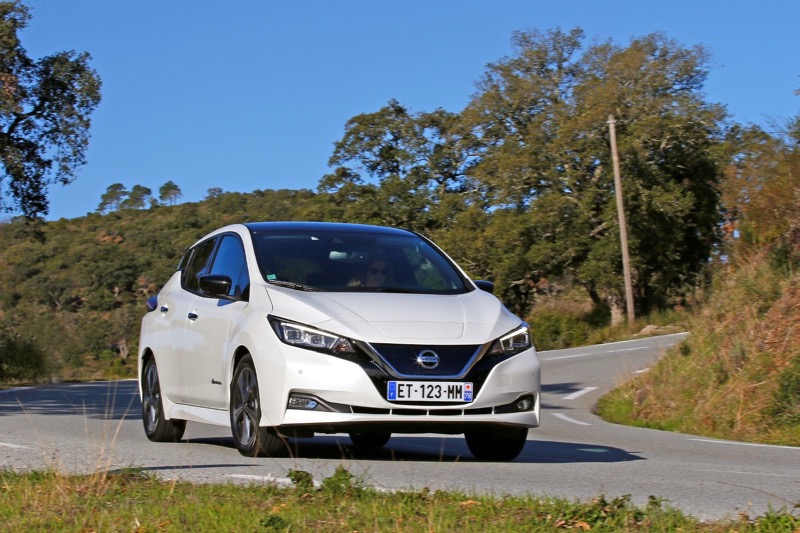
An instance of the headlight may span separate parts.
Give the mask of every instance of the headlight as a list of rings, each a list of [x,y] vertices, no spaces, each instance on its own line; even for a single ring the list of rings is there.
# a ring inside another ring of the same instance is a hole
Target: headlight
[[[288,321],[275,317],[268,317],[271,324],[279,339],[289,345],[319,351],[336,355],[341,354],[353,354],[356,352],[348,339],[337,335],[294,322]]]
[[[515,355],[532,347],[530,328],[526,325],[523,326],[513,331],[498,339],[494,342],[489,350],[488,355]]]

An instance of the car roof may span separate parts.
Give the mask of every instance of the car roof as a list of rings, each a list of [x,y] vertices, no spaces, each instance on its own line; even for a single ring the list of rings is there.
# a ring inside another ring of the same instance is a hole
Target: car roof
[[[414,233],[403,229],[381,226],[349,223],[327,222],[282,221],[280,222],[261,222],[245,223],[244,225],[251,233],[288,232],[303,232],[307,231],[316,232],[334,232],[367,233],[393,235],[417,235]]]

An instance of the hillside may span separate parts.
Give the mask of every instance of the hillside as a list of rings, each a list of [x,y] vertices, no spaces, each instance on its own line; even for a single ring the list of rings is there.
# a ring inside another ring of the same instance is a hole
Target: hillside
[[[155,294],[175,270],[184,251],[199,238],[213,229],[234,221],[314,218],[301,209],[312,210],[315,193],[305,190],[281,191],[258,191],[248,194],[230,193],[198,203],[153,207],[147,210],[125,209],[105,215],[95,213],[75,219],[63,219],[36,227],[17,219],[0,227],[0,381],[64,380],[135,376],[139,329],[147,298]]]
[[[668,354],[649,372],[624,385],[600,401],[599,412],[611,421],[728,439],[800,446],[800,277],[795,268],[793,273],[781,274],[767,254],[759,254],[731,267],[727,275],[720,275],[708,303],[690,321],[691,336],[679,347]],[[800,243],[795,243],[794,253],[800,258]]]
[[[659,270],[668,261],[641,254],[638,261],[649,262],[651,289],[660,287],[658,298],[639,297],[656,312],[643,320],[668,317],[677,310],[689,317],[690,338],[644,376],[605,397],[599,407],[605,417],[617,421],[727,438],[800,445],[800,192],[800,119],[782,139],[749,129],[727,144],[730,162],[718,190],[723,210],[719,215],[724,237],[692,272],[673,271],[674,281],[660,286]],[[235,221],[276,220],[341,220],[387,224],[379,204],[364,213],[343,209],[350,193],[364,205],[384,193],[392,206],[391,184],[342,193],[302,191],[256,191],[250,194],[226,193],[195,203],[117,211],[32,226],[19,219],[0,224],[0,382],[12,383],[135,376],[139,325],[146,301],[170,277],[186,247],[210,230]],[[595,285],[577,279],[585,272],[556,265],[537,271],[552,249],[536,237],[538,219],[529,217],[536,209],[478,209],[466,202],[450,217],[424,218],[417,228],[441,244],[473,277],[495,280],[497,294],[531,324],[538,348],[564,347],[619,338],[625,328],[608,328],[609,307],[591,297]],[[587,263],[592,271],[613,278],[618,255],[604,252]],[[656,240],[643,241],[639,248],[657,249]]]
[[[760,139],[758,149],[729,169],[723,192],[731,216],[727,242],[714,270],[714,279],[689,325],[692,336],[648,373],[619,388],[599,402],[599,411],[608,420],[723,438],[800,446],[800,149],[800,120],[794,123],[794,142],[787,145],[775,145]]]

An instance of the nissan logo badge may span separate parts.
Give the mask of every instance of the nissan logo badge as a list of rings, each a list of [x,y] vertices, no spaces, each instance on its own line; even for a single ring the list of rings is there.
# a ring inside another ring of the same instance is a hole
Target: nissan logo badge
[[[419,365],[426,369],[434,369],[438,366],[440,361],[439,357],[436,353],[431,350],[422,350],[418,355],[416,360]]]

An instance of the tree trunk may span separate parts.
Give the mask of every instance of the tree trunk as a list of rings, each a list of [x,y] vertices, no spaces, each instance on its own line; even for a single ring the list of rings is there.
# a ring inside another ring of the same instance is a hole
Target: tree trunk
[[[625,319],[625,300],[617,294],[612,292],[607,292],[607,300],[611,315],[611,327],[617,326],[623,323]]]

